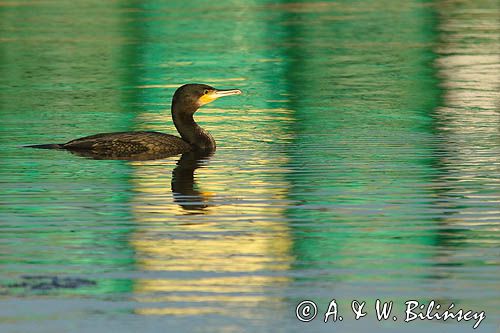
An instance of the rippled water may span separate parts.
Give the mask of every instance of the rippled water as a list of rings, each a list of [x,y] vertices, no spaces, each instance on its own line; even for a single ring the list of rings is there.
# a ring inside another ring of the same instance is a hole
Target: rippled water
[[[125,331],[211,332],[378,331],[472,332],[473,322],[403,322],[404,301],[413,299],[487,312],[479,331],[492,332],[499,326],[500,190],[499,4],[493,1],[393,1],[284,2],[236,1],[214,2],[138,1],[122,2],[86,1],[0,2],[0,300],[0,328],[1,332]],[[199,81],[222,88],[240,88],[246,94],[215,102],[197,113],[197,120],[215,136],[219,149],[211,156],[187,155],[152,161],[93,160],[59,151],[23,149],[21,145],[58,142],[100,132],[147,129],[175,133],[169,112],[171,95],[180,84]],[[300,323],[295,317],[295,306],[303,299],[315,300],[321,312],[312,323]],[[394,300],[398,321],[377,322],[372,309],[376,299]],[[334,297],[345,321],[325,324],[321,318]],[[367,300],[368,317],[355,322],[349,307],[352,300]]]

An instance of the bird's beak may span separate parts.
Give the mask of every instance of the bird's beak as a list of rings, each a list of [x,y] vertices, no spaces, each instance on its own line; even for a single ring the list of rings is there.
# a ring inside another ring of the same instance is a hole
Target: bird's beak
[[[216,90],[212,93],[215,97],[216,98],[227,96],[242,94],[241,90],[237,89],[233,89],[231,90]]]
[[[221,97],[236,95],[242,94],[241,90],[237,89],[225,90],[218,90],[216,89],[200,97],[199,102],[199,106],[204,105],[209,103]]]

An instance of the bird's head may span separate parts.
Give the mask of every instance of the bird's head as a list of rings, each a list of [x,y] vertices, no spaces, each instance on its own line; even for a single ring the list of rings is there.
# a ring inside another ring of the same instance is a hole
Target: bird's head
[[[182,106],[186,110],[192,110],[193,113],[200,107],[213,101],[221,97],[235,95],[243,93],[237,89],[223,90],[217,89],[208,85],[202,84],[185,84],[177,89],[173,97],[172,103],[172,107],[178,107]]]

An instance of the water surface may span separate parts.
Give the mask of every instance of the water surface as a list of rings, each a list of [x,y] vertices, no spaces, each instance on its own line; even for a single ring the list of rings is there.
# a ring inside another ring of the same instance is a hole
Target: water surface
[[[0,297],[0,325],[2,332],[98,332],[121,331],[224,332],[381,331],[472,331],[473,322],[402,322],[405,301],[413,299],[487,312],[479,331],[494,332],[499,323],[500,168],[499,7],[495,1],[398,1],[329,2],[205,1],[165,1],[84,1],[0,2]],[[169,114],[170,98],[178,85],[189,82],[207,83],[222,88],[239,88],[246,94],[217,101],[198,111],[197,120],[215,136],[219,149],[211,156],[179,156],[151,161],[94,160],[59,151],[23,149],[24,144],[61,142],[93,133],[144,129],[176,133]],[[295,306],[303,299],[315,300],[321,310],[317,318],[307,325],[295,319]],[[376,322],[372,305],[375,299],[394,300],[398,321]],[[338,301],[344,322],[324,324],[320,317],[333,297]],[[349,304],[354,298],[371,304],[366,320],[354,321]]]

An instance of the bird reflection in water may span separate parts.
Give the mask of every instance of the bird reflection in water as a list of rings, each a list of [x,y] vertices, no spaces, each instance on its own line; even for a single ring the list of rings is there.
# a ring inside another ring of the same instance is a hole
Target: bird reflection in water
[[[209,196],[198,189],[194,174],[196,169],[204,166],[213,155],[214,151],[207,150],[201,151],[195,151],[197,150],[183,153],[172,173],[171,187],[174,199],[174,202],[181,206],[183,209],[192,213],[202,213],[204,209],[209,206]]]
[[[209,195],[199,190],[195,180],[195,170],[204,166],[213,155],[216,150],[206,149],[204,150],[194,150],[186,152],[177,161],[176,166],[172,172],[171,186],[174,202],[190,213],[195,214],[202,214],[206,208],[210,206],[209,202]],[[151,152],[124,156],[117,155],[103,154],[93,151],[71,151],[72,154],[87,158],[98,160],[115,160],[138,161],[144,161],[164,159],[171,156],[170,154],[152,153]]]

